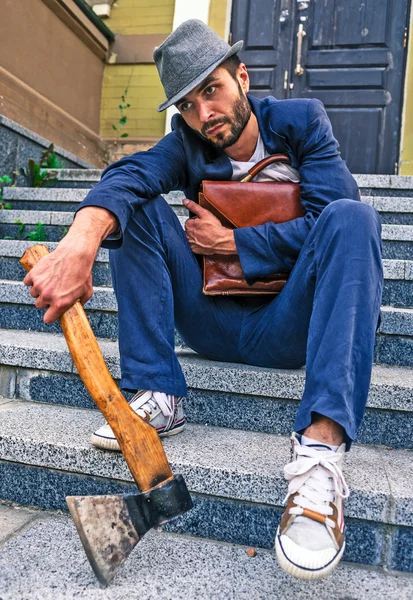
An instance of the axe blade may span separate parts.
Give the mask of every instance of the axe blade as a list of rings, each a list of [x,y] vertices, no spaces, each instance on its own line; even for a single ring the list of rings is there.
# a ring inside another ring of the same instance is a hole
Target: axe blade
[[[150,527],[141,522],[138,533],[131,518],[129,507],[123,495],[103,496],[75,496],[67,497],[66,501],[91,566],[101,586],[105,588],[114,576],[118,568],[127,558],[136,545]]]

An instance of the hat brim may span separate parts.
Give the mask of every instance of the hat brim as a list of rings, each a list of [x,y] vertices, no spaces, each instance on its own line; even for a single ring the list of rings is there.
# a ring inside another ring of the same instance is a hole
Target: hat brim
[[[243,46],[243,40],[240,40],[230,48],[226,54],[215,61],[197,77],[175,95],[158,106],[157,111],[161,112],[174,104],[195,88],[197,86],[224,61],[241,50]]]

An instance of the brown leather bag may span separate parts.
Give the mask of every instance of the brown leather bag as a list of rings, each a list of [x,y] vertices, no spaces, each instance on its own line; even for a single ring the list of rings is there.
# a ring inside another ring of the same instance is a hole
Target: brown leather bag
[[[282,182],[250,182],[262,169],[275,162],[290,163],[288,155],[278,154],[263,159],[255,165],[241,181],[203,181],[199,193],[199,204],[213,213],[224,226],[232,229],[260,225],[268,222],[281,223],[303,216],[298,183]],[[203,293],[207,295],[235,295],[239,296],[276,295],[281,291],[289,276],[288,272],[275,273],[257,281],[251,286],[245,281],[241,265],[237,255],[214,255],[203,257]]]

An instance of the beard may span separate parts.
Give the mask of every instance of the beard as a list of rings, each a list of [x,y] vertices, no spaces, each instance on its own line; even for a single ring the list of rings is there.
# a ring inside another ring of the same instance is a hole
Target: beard
[[[247,98],[244,94],[240,85],[238,83],[239,93],[239,97],[234,103],[231,117],[226,116],[221,118],[210,121],[204,124],[199,135],[213,147],[223,149],[230,147],[237,142],[245,128],[250,118],[251,112],[251,108]],[[214,136],[214,140],[210,139],[206,132],[214,127],[227,122],[230,126],[230,132],[226,134],[219,132]]]

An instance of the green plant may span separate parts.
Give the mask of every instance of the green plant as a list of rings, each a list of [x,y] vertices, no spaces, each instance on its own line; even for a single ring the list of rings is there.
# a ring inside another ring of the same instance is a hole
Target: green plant
[[[64,168],[62,164],[55,153],[54,149],[54,145],[52,142],[49,147],[43,151],[40,161],[40,167],[52,169],[59,169]]]
[[[36,225],[36,229],[26,234],[25,233],[26,225],[19,219],[13,222],[19,225],[16,238],[14,238],[11,236],[5,236],[4,239],[10,240],[15,239],[20,240],[41,241],[47,241],[47,233],[44,225],[40,221]]]
[[[23,167],[20,171],[29,180],[29,184],[31,187],[38,188],[53,184],[57,182],[58,180],[56,176],[58,172],[54,171],[42,171],[40,165],[36,163],[33,159],[28,159],[28,168],[27,172]]]
[[[13,239],[21,240],[25,239],[24,234],[25,228],[25,224],[22,223],[20,219],[17,219],[14,223],[19,225],[17,233],[17,238],[13,238],[12,236],[5,236],[4,239],[12,240]]]
[[[13,171],[12,175],[14,176],[12,178],[7,175],[0,177],[0,209],[11,209],[12,207],[10,203],[4,203],[2,202],[3,198],[3,191],[4,187],[8,186],[11,187],[15,187],[17,179],[18,171]]]
[[[124,91],[123,95],[121,97],[121,104],[117,105],[120,112],[120,117],[118,122],[118,126],[112,123],[112,128],[118,133],[120,138],[125,138],[129,136],[129,134],[125,132],[120,134],[120,128],[126,125],[127,121],[127,115],[124,113],[130,108],[130,104],[126,102],[126,98],[128,91],[128,86]]]
[[[39,221],[36,225],[36,229],[34,231],[30,232],[26,235],[24,239],[27,239],[31,241],[46,241],[47,237],[47,233],[45,228],[43,224]]]
[[[68,227],[64,227],[62,234],[60,239],[63,239],[66,235],[68,232]]]
[[[23,168],[20,169],[20,173],[24,175],[29,181],[29,185],[32,187],[38,188],[53,184],[57,182],[57,170],[45,171],[41,169],[56,169],[61,168],[61,164],[54,151],[54,144],[52,143],[48,148],[43,151],[39,163],[36,163],[34,159],[29,159],[27,170]]]

